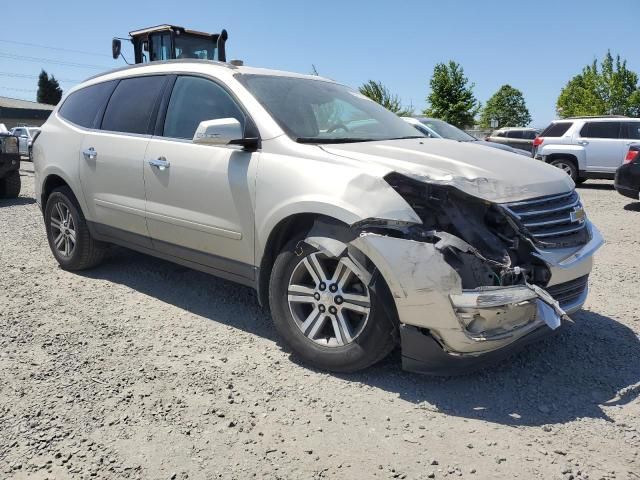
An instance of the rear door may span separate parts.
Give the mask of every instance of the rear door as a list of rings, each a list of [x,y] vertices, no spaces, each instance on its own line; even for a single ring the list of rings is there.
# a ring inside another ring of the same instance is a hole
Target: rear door
[[[120,80],[111,94],[99,124],[99,128],[87,132],[83,142],[80,163],[81,183],[91,218],[98,233],[147,247],[151,247],[145,219],[145,193],[143,179],[143,162],[166,77],[157,75],[136,77]]]
[[[236,117],[244,127],[249,118],[236,100],[223,85],[208,78],[185,75],[176,78],[171,94],[165,96],[154,135],[145,154],[144,179],[147,200],[146,205],[147,223],[154,247],[158,251],[215,269],[219,275],[239,281],[253,278],[254,248],[254,216],[252,204],[252,195],[259,153],[247,151],[238,146],[197,145],[191,141],[200,121]]]
[[[506,135],[508,140],[506,144],[514,148],[524,149],[528,149],[527,145],[527,141],[524,137],[522,130],[507,130]]]
[[[524,130],[523,133],[523,143],[521,147],[516,147],[519,148],[532,152],[533,150],[533,141],[536,137],[537,135],[536,131],[532,130]]]
[[[626,155],[630,145],[635,144],[640,144],[640,121],[631,121],[624,123],[621,132],[622,132],[621,136],[623,141],[623,159]]]
[[[587,170],[594,172],[613,173],[622,164],[625,141],[621,138],[622,121],[588,121],[581,129],[579,133],[579,138],[576,139],[578,144],[584,146]]]

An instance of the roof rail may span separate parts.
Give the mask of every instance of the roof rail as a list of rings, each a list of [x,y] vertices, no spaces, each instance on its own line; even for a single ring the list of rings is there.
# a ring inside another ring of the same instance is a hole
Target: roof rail
[[[150,66],[166,64],[172,64],[179,63],[177,64],[190,63],[201,63],[214,65],[224,67],[231,69],[237,69],[238,67],[230,63],[222,62],[213,60],[199,59],[169,59],[171,60],[156,61],[145,63],[135,64],[117,68],[100,73],[87,78],[83,82],[98,78],[108,74]]]
[[[624,115],[587,115],[585,116],[576,116],[564,118],[558,120],[567,120],[580,119],[601,118],[632,118]]]

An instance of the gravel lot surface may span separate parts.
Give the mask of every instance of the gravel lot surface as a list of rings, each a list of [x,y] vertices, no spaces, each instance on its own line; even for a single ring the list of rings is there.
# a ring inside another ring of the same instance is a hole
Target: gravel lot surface
[[[601,479],[640,479],[640,204],[615,193],[610,182],[589,181],[580,190],[589,214],[608,240],[597,256],[590,298],[569,329],[486,371],[457,378],[432,378],[401,372],[398,352],[379,364],[357,375],[331,375],[303,367],[280,346],[269,316],[259,308],[253,290],[123,249],[115,249],[101,267],[81,274],[60,271],[48,249],[41,215],[33,197],[32,164],[23,163],[23,193],[17,201],[0,200],[0,478],[191,478],[341,478]]]

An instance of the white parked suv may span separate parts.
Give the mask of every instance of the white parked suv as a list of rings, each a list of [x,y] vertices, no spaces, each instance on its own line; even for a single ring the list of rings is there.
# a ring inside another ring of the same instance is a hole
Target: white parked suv
[[[333,371],[354,371],[377,362],[400,343],[404,368],[429,373],[449,373],[482,366],[559,327],[565,314],[578,310],[585,300],[593,253],[603,243],[599,232],[586,217],[572,180],[556,169],[532,159],[495,149],[441,139],[426,139],[410,125],[352,89],[319,77],[195,60],[177,60],[130,67],[96,76],[70,91],[48,119],[34,145],[36,198],[42,208],[51,252],[63,269],[80,270],[100,264],[108,244],[118,244],[256,288],[260,303],[270,308],[276,328],[286,343],[303,361]]]
[[[534,158],[544,161],[564,170],[577,184],[590,178],[597,179],[613,179],[617,168],[623,164],[625,156],[631,144],[640,142],[640,118],[635,118],[611,116],[607,117],[589,117],[565,119],[552,122],[534,141]]]

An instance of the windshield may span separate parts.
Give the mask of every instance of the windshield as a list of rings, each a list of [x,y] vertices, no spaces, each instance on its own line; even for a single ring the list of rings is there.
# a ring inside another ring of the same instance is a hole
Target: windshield
[[[459,141],[476,141],[477,139],[456,127],[441,120],[435,119],[420,118],[418,119],[421,123],[434,131],[443,138]]]
[[[179,36],[175,35],[175,54],[177,59],[188,58],[215,60],[216,45],[211,38],[185,34]]]
[[[394,114],[359,93],[341,85],[326,81],[282,76],[254,75],[239,75],[238,78],[266,109],[286,133],[293,139],[301,143],[342,143],[424,137],[411,126]]]

